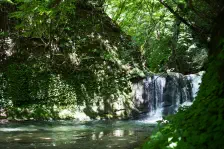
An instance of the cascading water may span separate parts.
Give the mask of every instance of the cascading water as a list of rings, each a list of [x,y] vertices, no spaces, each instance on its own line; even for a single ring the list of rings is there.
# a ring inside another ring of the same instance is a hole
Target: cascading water
[[[135,100],[135,105],[138,110],[144,112],[142,113],[147,113],[146,118],[145,116],[144,121],[151,123],[155,122],[162,119],[162,117],[170,114],[174,114],[182,104],[186,106],[191,104],[193,100],[196,96],[200,85],[202,76],[205,72],[200,72],[197,74],[193,74],[185,76],[179,73],[172,73],[157,75],[149,76],[142,80],[136,83],[134,83],[133,88]]]
[[[192,95],[194,99],[197,95],[197,93],[199,89],[202,77],[205,72],[203,71],[202,71],[197,74],[192,74],[185,76],[189,79],[187,80],[190,80],[192,88]]]
[[[163,89],[164,91],[166,81],[165,78],[161,77],[157,75],[153,76],[146,79],[145,84],[145,88],[148,93],[147,96],[149,102],[148,107],[149,110],[148,115],[148,117],[152,118],[149,121],[152,119],[153,120],[157,119],[161,119],[162,113],[163,93]]]

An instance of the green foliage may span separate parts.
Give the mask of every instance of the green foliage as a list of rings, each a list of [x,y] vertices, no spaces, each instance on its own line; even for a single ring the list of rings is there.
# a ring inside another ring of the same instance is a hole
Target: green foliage
[[[213,149],[222,148],[223,144],[223,139],[224,123],[223,116],[224,96],[223,92],[224,84],[220,77],[220,70],[223,69],[224,56],[224,52],[223,47],[221,51],[217,56],[210,57],[208,68],[206,73],[203,78],[199,93],[193,105],[188,108],[182,109],[175,115],[167,119],[168,121],[162,123],[162,128],[161,126],[155,134],[145,143],[143,149],[168,149],[172,148],[179,149],[187,149],[208,148]]]
[[[20,1],[15,2],[16,10],[11,15],[17,27],[9,35],[13,43],[11,54],[4,61],[1,84],[5,83],[4,87],[0,88],[0,102],[4,103],[3,108],[7,110],[8,116],[15,118],[41,119],[54,118],[74,118],[76,111],[83,112],[91,118],[105,117],[108,118],[118,117],[118,113],[121,117],[130,116],[131,108],[131,84],[129,79],[137,76],[142,73],[141,56],[135,45],[130,42],[129,36],[125,35],[116,24],[95,5],[86,1],[40,1],[36,0],[32,1]],[[133,69],[138,70],[136,74],[132,74]],[[115,110],[126,109],[126,111],[118,112]]]
[[[55,1],[50,0],[43,0],[45,1],[37,0],[28,1],[24,0],[15,0],[15,4],[19,10],[11,14],[11,17],[17,19],[20,23],[16,24],[16,29],[19,30],[22,35],[26,37],[45,38],[45,39],[52,40],[51,38],[54,37],[56,31],[61,32],[65,29],[69,29],[67,26],[69,19],[70,21],[70,16],[75,15],[75,1],[73,0],[59,1],[59,4],[55,3]]]
[[[170,41],[170,39],[164,38],[160,40],[160,42],[155,41],[155,43],[151,42],[153,46],[151,50],[146,50],[145,54],[148,58],[148,62],[150,65],[149,64],[149,69],[154,72],[162,72],[166,71],[166,64],[168,61],[171,54],[171,51],[168,47],[167,49],[167,45],[169,45]],[[163,44],[160,43],[162,42]]]
[[[144,54],[147,61],[148,66],[151,71],[158,71],[159,69],[158,65],[163,61],[165,63],[170,55],[169,45],[169,41],[172,35],[172,30],[171,32],[173,22],[173,18],[172,14],[167,11],[166,9],[161,6],[159,2],[155,1],[139,1],[141,0],[135,1],[121,1],[114,0],[106,2],[108,6],[106,10],[109,15],[118,23],[125,32],[132,36],[135,42],[141,47],[140,51]],[[154,55],[161,57],[161,59],[159,59]]]
[[[0,3],[9,3],[13,4],[14,3],[10,0],[1,0]]]
[[[108,15],[120,25],[123,31],[132,36],[133,40],[137,43],[146,61],[146,64],[149,70],[155,72],[163,72],[171,68],[175,68],[175,70],[183,73],[196,72],[202,67],[203,62],[207,56],[205,48],[206,46],[199,44],[197,40],[192,36],[192,32],[189,27],[182,23],[180,25],[178,28],[175,26],[177,17],[173,14],[158,1],[151,0],[147,1],[143,0],[125,0],[121,1],[115,0],[109,0],[105,5],[105,9]],[[174,1],[168,0],[170,1],[166,1],[173,10],[182,16],[186,12],[191,11],[187,7],[186,1]],[[197,53],[204,54],[201,63],[197,63],[194,57]],[[189,48],[194,45],[195,49]],[[177,32],[177,35],[174,33]]]
[[[35,65],[19,64],[11,64],[13,65],[9,65],[8,70],[6,73],[7,77],[7,87],[6,85],[7,90],[5,94],[9,95],[6,98],[13,100],[13,105],[15,105],[40,104],[65,104],[63,103],[69,104],[74,103],[75,96],[75,92],[67,85],[61,81],[60,76],[57,76],[52,74],[45,68],[40,65],[36,64]]]

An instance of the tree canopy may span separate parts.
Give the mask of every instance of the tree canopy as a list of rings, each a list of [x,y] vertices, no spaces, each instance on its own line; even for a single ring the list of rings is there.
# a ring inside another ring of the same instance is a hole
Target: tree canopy
[[[131,91],[131,82],[143,78],[146,74],[170,71],[174,71],[186,74],[197,72],[201,70],[206,70],[197,98],[191,107],[180,109],[178,113],[159,122],[158,129],[143,146],[144,149],[177,148],[183,149],[212,148],[222,148],[223,144],[224,82],[224,55],[223,51],[224,25],[224,2],[219,0],[117,0],[28,0],[1,0],[0,6],[0,108],[5,109],[8,116],[12,118],[37,119],[60,118],[60,111],[68,109],[73,112],[82,111],[91,118],[129,118],[140,112],[133,106]],[[75,118],[68,115],[62,118]]]

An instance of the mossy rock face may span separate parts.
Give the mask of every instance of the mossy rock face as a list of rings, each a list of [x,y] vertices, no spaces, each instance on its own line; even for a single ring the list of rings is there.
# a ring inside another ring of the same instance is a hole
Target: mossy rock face
[[[87,109],[87,107],[83,110],[84,112],[84,113],[92,119],[96,119],[98,115],[98,114],[89,107]]]
[[[38,38],[32,38],[22,37],[17,39],[13,39],[14,48],[12,50],[12,54],[1,62],[1,75],[0,83],[2,84],[0,88],[0,100],[4,108],[13,107],[11,114],[17,108],[24,107],[28,107],[30,111],[39,104],[49,107],[67,107],[73,111],[79,111],[79,106],[85,106],[87,109],[83,111],[92,118],[95,118],[103,113],[108,114],[113,117],[120,115],[123,117],[128,117],[132,108],[131,102],[126,102],[132,100],[131,95],[131,83],[129,80],[133,75],[132,73],[134,69],[142,70],[141,55],[137,47],[132,43],[131,38],[121,31],[117,24],[114,23],[99,7],[95,7],[91,4],[85,7],[83,3],[77,3],[75,16],[70,16],[67,27],[61,32],[55,30],[51,48],[42,46],[42,39]],[[52,109],[45,117],[57,117]],[[92,112],[93,105],[101,106],[98,103],[105,106],[102,108],[95,108]],[[76,107],[70,108],[70,105],[75,105]],[[118,111],[123,110],[126,115]],[[120,106],[114,105],[119,102]]]

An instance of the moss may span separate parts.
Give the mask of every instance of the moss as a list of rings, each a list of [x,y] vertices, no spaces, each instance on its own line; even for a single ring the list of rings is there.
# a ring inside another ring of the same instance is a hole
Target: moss
[[[52,29],[52,33],[54,37],[51,48],[43,45],[43,39],[37,38],[20,37],[15,40],[15,48],[12,55],[6,58],[2,64],[4,64],[2,71],[3,76],[0,82],[5,87],[0,87],[0,101],[8,111],[9,116],[22,118],[23,110],[18,110],[28,108],[28,114],[24,114],[24,118],[35,118],[39,119],[54,118],[59,118],[59,111],[54,110],[55,105],[60,109],[65,106],[70,110],[69,106],[74,105],[78,107],[86,106],[84,112],[92,118],[99,116],[109,118],[118,116],[114,111],[119,110],[112,106],[112,103],[121,102],[122,106],[131,112],[131,107],[126,100],[131,100],[131,88],[129,78],[137,75],[131,73],[134,68],[139,72],[142,68],[141,63],[141,55],[136,46],[132,44],[131,38],[121,31],[118,25],[113,22],[103,11],[90,5],[84,7],[84,5],[77,3],[75,15],[70,15],[65,28],[59,25],[57,29]],[[104,107],[100,110],[92,110],[93,106],[100,102]],[[36,105],[42,105],[45,107],[39,107]],[[75,113],[77,109],[71,109]],[[30,114],[31,110],[34,113]]]
[[[162,121],[159,125],[157,132],[153,136],[144,144],[143,149],[161,149],[165,148],[170,149],[170,148],[183,149],[191,149],[204,148],[214,149],[219,148],[224,145],[223,139],[224,139],[223,133],[224,131],[224,119],[223,115],[224,111],[224,81],[222,78],[220,71],[223,70],[224,54],[224,43],[215,47],[215,50],[220,50],[219,54],[211,55],[208,63],[208,67],[204,76],[203,77],[201,86],[197,97],[195,101],[191,107],[182,109],[175,115],[167,118],[168,121]]]

